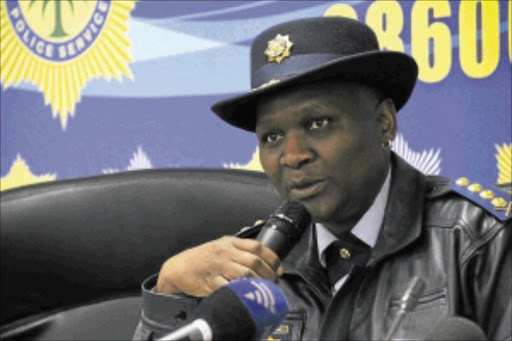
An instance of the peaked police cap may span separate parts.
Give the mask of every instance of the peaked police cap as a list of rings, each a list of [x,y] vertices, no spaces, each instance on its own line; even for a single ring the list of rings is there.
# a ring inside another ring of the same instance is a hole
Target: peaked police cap
[[[296,20],[277,25],[266,30],[256,37],[251,48],[251,85],[252,91],[214,104],[211,109],[221,118],[232,125],[250,131],[255,131],[257,101],[264,96],[276,93],[282,89],[303,84],[328,80],[338,80],[363,83],[377,88],[387,97],[393,100],[397,111],[404,106],[411,94],[416,82],[418,71],[417,65],[413,58],[404,53],[392,51],[380,51],[375,33],[366,25],[355,20],[339,17],[323,17]]]

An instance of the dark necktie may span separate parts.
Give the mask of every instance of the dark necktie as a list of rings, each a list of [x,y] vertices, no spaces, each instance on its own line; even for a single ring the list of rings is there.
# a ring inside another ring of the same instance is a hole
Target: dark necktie
[[[352,233],[348,233],[343,235],[342,239],[335,241],[329,245],[325,252],[327,273],[331,287],[332,289],[338,280],[349,273],[353,266],[365,266],[371,254],[371,247],[366,244],[352,234]]]

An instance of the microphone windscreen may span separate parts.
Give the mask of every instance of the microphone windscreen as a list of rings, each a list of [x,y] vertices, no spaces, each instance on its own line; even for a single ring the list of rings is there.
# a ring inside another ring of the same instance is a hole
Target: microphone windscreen
[[[272,223],[274,228],[280,231],[294,244],[298,241],[311,222],[311,218],[310,214],[304,206],[300,202],[294,201],[285,201],[279,206],[269,218],[269,222]]]
[[[252,340],[256,332],[256,326],[251,315],[241,300],[236,293],[226,286],[222,286],[200,302],[191,319],[191,320],[202,319],[206,321],[210,327],[214,340],[230,339],[231,340]]]
[[[280,324],[284,319],[289,308],[286,297],[280,288],[271,281],[257,278],[245,278],[233,281],[218,289],[205,299],[201,303],[196,310],[192,319],[204,319],[209,325],[215,340],[231,339],[240,340],[249,340],[265,338],[271,334]]]
[[[286,297],[282,290],[274,283],[268,280],[257,278],[246,278],[233,281],[226,285],[231,290],[236,293],[240,300],[244,303],[254,322],[256,330],[254,339],[260,339],[268,337],[281,323],[284,319],[289,309],[289,305]]]
[[[445,341],[452,340],[483,341],[488,340],[480,327],[474,322],[464,318],[458,317],[449,317],[438,324],[430,333],[425,340]]]

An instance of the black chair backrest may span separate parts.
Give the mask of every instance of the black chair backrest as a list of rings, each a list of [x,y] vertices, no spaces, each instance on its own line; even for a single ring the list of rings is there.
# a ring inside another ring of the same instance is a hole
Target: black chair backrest
[[[234,233],[258,219],[266,218],[277,206],[280,200],[275,190],[263,174],[238,170],[182,169],[161,169],[129,172],[41,184],[3,192],[1,198],[1,315],[2,332],[16,321],[30,321],[32,316],[38,316],[104,300],[139,295],[141,282],[150,275],[158,272],[163,262],[172,255],[190,247],[221,236]]]

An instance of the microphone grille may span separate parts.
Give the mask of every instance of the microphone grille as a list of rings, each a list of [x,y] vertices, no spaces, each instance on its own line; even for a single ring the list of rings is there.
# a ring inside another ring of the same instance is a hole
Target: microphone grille
[[[288,223],[281,224],[280,228],[283,232],[292,236],[301,236],[305,231],[311,222],[311,215],[307,210],[300,202],[294,201],[285,201],[280,205],[270,217],[271,218],[278,219]]]

